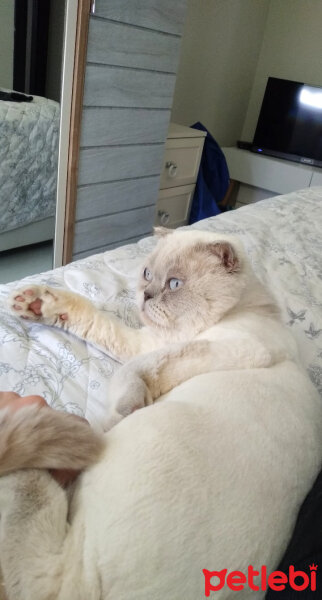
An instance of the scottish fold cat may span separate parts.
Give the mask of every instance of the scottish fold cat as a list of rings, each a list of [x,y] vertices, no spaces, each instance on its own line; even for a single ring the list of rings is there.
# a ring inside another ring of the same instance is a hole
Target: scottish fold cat
[[[10,305],[15,314],[24,318],[61,328],[104,349],[125,364],[113,379],[111,395],[112,409],[105,424],[106,429],[137,408],[151,404],[163,394],[195,375],[225,369],[270,367],[284,358],[296,359],[297,353],[295,343],[291,335],[282,325],[275,302],[266,289],[259,283],[251,269],[239,240],[206,232],[174,232],[158,227],[159,243],[143,265],[137,288],[137,299],[140,316],[144,326],[139,329],[134,329],[100,311],[87,298],[68,291],[42,286],[35,286],[17,290],[11,296]]]
[[[113,407],[106,417],[104,439],[98,438],[96,449],[82,453],[80,423],[64,437],[64,425],[55,412],[44,409],[36,416],[53,453],[56,426],[58,452],[47,456],[44,443],[40,466],[37,440],[31,437],[36,408],[25,409],[24,417],[1,412],[0,428],[11,433],[0,457],[0,474],[15,468],[39,466],[62,468],[98,461],[79,477],[70,503],[65,491],[45,472],[34,470],[19,471],[0,478],[1,548],[0,558],[9,600],[152,600],[195,600],[205,597],[204,571],[237,570],[247,573],[248,565],[274,570],[287,544],[300,505],[320,467],[322,455],[322,410],[320,398],[299,364],[295,341],[282,323],[274,301],[254,275],[239,240],[202,231],[164,233],[143,266],[138,288],[138,302],[144,327],[136,331],[98,311],[87,299],[67,291],[32,285],[15,291],[10,302],[15,314],[63,328],[101,347],[126,363],[116,372],[111,391]],[[264,590],[252,591],[245,585],[240,597],[261,600],[265,594]],[[211,596],[220,600],[232,597],[230,588],[224,587]],[[27,440],[24,463],[16,447]]]

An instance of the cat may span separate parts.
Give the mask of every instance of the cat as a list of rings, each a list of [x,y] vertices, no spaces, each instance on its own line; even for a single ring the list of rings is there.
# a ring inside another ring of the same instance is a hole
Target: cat
[[[291,334],[282,327],[277,308],[273,298],[254,276],[239,240],[212,233],[172,231],[164,228],[155,228],[160,241],[143,267],[139,281],[137,299],[141,319],[144,325],[141,329],[133,329],[101,312],[86,298],[68,291],[42,286],[34,286],[14,291],[10,299],[11,310],[23,318],[62,328],[89,342],[101,347],[125,364],[112,380],[111,405],[105,430],[136,409],[153,403],[163,394],[194,375],[223,369],[269,367],[284,358],[295,358],[297,350]]]
[[[300,505],[319,470],[322,457],[322,405],[318,394],[299,364],[295,341],[282,323],[274,301],[254,275],[239,240],[206,232],[177,231],[163,235],[142,269],[137,300],[145,327],[135,331],[99,312],[86,299],[66,291],[33,285],[15,291],[10,302],[15,314],[60,327],[101,346],[127,363],[116,373],[113,384],[113,413],[109,418],[97,462],[78,478],[70,505],[65,491],[46,472],[26,469],[0,477],[0,559],[9,600],[177,600],[196,600],[205,596],[205,576],[203,571],[239,570],[247,574],[248,565],[274,570],[287,544]],[[62,468],[73,464],[75,449],[82,455],[81,432],[69,432],[64,457],[57,447],[57,458],[43,450],[41,467]],[[16,427],[8,451],[0,454],[0,475],[23,466],[40,466],[36,441],[26,463],[12,459]],[[30,439],[34,409],[30,406],[19,424],[19,439]],[[46,433],[48,418],[52,428],[56,413],[42,408],[41,419]],[[242,598],[263,599],[265,591],[250,591],[245,584]],[[220,600],[231,598],[231,590],[226,586],[211,595]],[[10,417],[0,413],[0,426],[5,431],[19,413]],[[210,590],[219,582],[214,576]]]

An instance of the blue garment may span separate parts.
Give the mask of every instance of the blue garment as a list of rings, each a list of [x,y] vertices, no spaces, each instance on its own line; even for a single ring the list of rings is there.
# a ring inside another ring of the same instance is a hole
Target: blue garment
[[[189,224],[191,224],[205,218],[219,214],[221,212],[217,204],[224,198],[229,186],[229,173],[225,157],[218,144],[204,126],[199,122],[191,126],[192,128],[207,132],[201,162],[191,209]]]

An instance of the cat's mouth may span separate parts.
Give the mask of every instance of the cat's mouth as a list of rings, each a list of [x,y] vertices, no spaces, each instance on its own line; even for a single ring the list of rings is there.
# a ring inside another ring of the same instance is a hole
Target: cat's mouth
[[[148,325],[150,325],[165,328],[169,328],[169,320],[164,311],[148,301],[143,301],[141,308],[141,317],[144,322]]]

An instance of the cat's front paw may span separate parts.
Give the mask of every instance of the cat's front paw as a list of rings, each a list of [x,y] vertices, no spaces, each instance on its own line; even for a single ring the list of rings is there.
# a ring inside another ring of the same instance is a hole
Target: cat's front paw
[[[115,414],[125,417],[129,415],[136,410],[143,408],[153,403],[153,398],[149,389],[145,382],[138,373],[133,372],[125,367],[121,367],[116,373],[111,380],[109,389],[111,400],[111,407]]]
[[[34,321],[42,321],[51,324],[62,325],[68,320],[67,301],[66,292],[45,286],[28,286],[14,291],[10,297],[9,301],[9,305],[13,313],[22,318]]]

